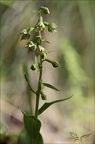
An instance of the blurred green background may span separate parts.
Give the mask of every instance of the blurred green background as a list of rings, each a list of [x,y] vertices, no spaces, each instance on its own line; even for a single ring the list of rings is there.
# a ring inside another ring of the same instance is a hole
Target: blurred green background
[[[95,60],[94,62],[95,55],[94,51],[95,45],[94,41],[95,15],[95,0],[83,0],[51,1],[47,0],[43,1],[41,0],[37,1],[27,0],[22,1],[14,0],[0,0],[0,16],[1,20],[0,27],[0,55],[1,87],[1,99],[0,97],[1,105],[1,115],[2,113],[1,121],[7,128],[8,133],[14,133],[18,134],[20,132],[22,125],[22,115],[21,110],[26,111],[30,111],[30,99],[32,103],[31,108],[34,113],[35,100],[35,96],[31,93],[29,91],[26,85],[23,74],[23,66],[29,75],[32,86],[36,89],[37,83],[37,78],[36,73],[30,71],[30,67],[34,60],[33,54],[27,52],[27,49],[25,49],[26,41],[20,41],[20,33],[24,28],[28,28],[36,23],[37,19],[37,15],[35,11],[37,11],[41,5],[46,6],[50,9],[50,15],[44,17],[45,21],[53,22],[58,25],[58,29],[57,33],[50,33],[46,31],[44,34],[45,39],[49,41],[52,44],[45,44],[45,46],[48,50],[55,51],[49,54],[50,59],[58,60],[62,68],[53,69],[48,63],[44,64],[44,71],[43,78],[45,82],[48,82],[54,85],[60,89],[60,93],[52,90],[44,89],[48,97],[48,101],[54,100],[67,97],[73,95],[71,99],[63,103],[57,104],[51,107],[39,117],[42,122],[42,127],[41,132],[43,136],[46,143],[68,142],[72,142],[69,132],[74,132],[80,136],[84,134],[90,133],[94,133],[94,108],[95,71]],[[86,139],[89,143],[93,141],[93,135],[92,137]],[[43,102],[41,99],[40,106]],[[84,139],[84,144],[86,141]]]

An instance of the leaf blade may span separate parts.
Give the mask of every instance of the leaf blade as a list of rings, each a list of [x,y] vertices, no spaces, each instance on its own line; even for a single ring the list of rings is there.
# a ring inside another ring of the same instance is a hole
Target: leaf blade
[[[72,137],[74,138],[78,137],[76,133],[70,132],[69,132]]]
[[[80,137],[81,140],[90,136],[91,135],[92,135],[92,133],[90,134],[86,134]]]
[[[77,134],[72,132],[69,132],[72,137],[74,140],[75,141],[79,140],[79,138]]]
[[[52,85],[47,83],[43,83],[43,85],[54,90],[59,91],[61,91]]]
[[[30,89],[34,94],[35,92],[30,85],[29,80],[28,82],[28,78],[25,72],[24,75],[24,76],[27,83]]]
[[[18,143],[19,144],[31,144],[31,141],[28,135],[26,130],[24,129],[26,128],[23,128],[18,136],[18,141],[17,139]]]
[[[41,128],[41,122],[33,116],[26,115],[24,112],[24,122],[25,128],[28,134],[30,139],[31,139],[32,143],[36,142],[34,143],[36,143],[37,139],[38,140],[40,128]]]
[[[41,134],[39,132],[39,136],[36,144],[44,144],[43,139]]]
[[[53,104],[56,103],[70,99],[72,96],[69,97],[64,99],[53,101],[54,102],[44,103],[44,104],[38,111],[38,115],[39,115],[43,112],[49,107]]]

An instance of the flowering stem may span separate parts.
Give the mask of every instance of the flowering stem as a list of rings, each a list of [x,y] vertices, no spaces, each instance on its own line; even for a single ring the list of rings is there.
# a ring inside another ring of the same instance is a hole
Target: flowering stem
[[[42,78],[42,59],[40,55],[40,71],[38,85],[38,89],[36,93],[36,101],[35,114],[36,119],[38,116],[39,103],[40,95],[40,89],[41,91],[40,86],[39,84]]]

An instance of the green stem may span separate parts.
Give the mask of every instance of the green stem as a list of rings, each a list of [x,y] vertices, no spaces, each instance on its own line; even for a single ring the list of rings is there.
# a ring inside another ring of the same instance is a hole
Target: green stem
[[[40,65],[41,65],[39,77],[38,85],[38,89],[36,93],[36,101],[35,114],[36,119],[38,116],[39,103],[40,95],[40,89],[41,91],[39,83],[42,78],[42,59],[40,55]]]
[[[36,101],[35,114],[36,119],[38,116],[39,103],[40,95],[40,89],[41,91],[40,86],[39,84],[42,78],[42,59],[40,55],[40,71],[38,83],[38,88],[36,94]],[[41,31],[37,32],[39,33],[39,36],[41,36]],[[41,15],[41,11],[39,14],[39,19]],[[41,44],[40,43],[40,45],[41,45]]]

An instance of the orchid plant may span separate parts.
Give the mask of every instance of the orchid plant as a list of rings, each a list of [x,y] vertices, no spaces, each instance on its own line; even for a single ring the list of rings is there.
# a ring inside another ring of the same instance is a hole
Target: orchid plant
[[[46,62],[50,63],[55,69],[61,65],[56,61],[49,59],[48,58],[48,53],[49,53],[45,47],[44,49],[43,43],[49,43],[48,41],[43,38],[42,34],[47,28],[48,32],[56,32],[57,30],[57,26],[56,24],[51,22],[51,23],[44,21],[43,16],[43,15],[50,14],[50,12],[48,8],[44,6],[41,6],[37,12],[38,19],[35,25],[27,29],[24,29],[21,33],[21,40],[28,40],[26,47],[27,48],[29,52],[34,52],[35,59],[35,63],[30,66],[31,71],[35,71],[39,73],[39,76],[37,90],[35,90],[31,87],[30,82],[30,81],[28,78],[27,73],[24,73],[25,78],[26,82],[28,85],[31,92],[35,94],[36,98],[35,109],[34,115],[30,115],[24,112],[23,111],[23,116],[24,124],[23,128],[20,133],[18,137],[18,144],[44,144],[43,139],[43,138],[40,132],[41,124],[40,120],[38,118],[39,115],[43,113],[46,109],[52,105],[52,104],[67,100],[71,98],[71,96],[67,98],[53,101],[51,102],[47,102],[42,105],[43,106],[39,108],[39,105],[40,99],[45,100],[47,100],[47,96],[46,95],[43,91],[44,87],[47,87],[56,91],[59,91],[59,89],[58,89],[52,85],[47,83],[44,83],[42,78],[43,72],[43,63]],[[32,33],[33,31],[36,35],[31,41],[31,38]]]

